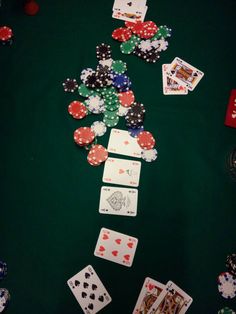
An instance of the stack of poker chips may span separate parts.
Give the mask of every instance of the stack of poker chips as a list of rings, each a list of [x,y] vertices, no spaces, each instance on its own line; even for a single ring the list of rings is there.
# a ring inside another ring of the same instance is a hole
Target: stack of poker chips
[[[13,42],[13,33],[12,29],[7,26],[3,26],[1,27],[0,28],[0,43],[3,45],[11,45]]]
[[[5,288],[0,288],[0,313],[1,313],[5,310],[8,305],[10,300],[10,296],[9,291]],[[0,261],[0,280],[2,280],[7,274],[7,264],[4,262]]]

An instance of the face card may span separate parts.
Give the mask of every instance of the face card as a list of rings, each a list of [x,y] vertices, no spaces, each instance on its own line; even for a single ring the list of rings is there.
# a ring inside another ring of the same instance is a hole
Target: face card
[[[123,188],[117,187],[103,186],[101,189],[100,197],[99,212],[103,214],[119,215],[128,216],[137,216],[138,190],[136,189]]]
[[[111,302],[111,298],[98,276],[91,265],[89,265],[74,276],[67,281],[67,283],[75,297],[82,309],[85,314],[95,314]]]
[[[114,18],[121,20],[132,22],[140,21],[143,22],[145,18],[147,11],[148,7],[146,5],[144,8],[136,10],[136,11],[132,13],[121,10],[114,10],[112,16]]]
[[[139,158],[141,157],[141,153],[142,149],[141,148],[137,142],[137,139],[129,135],[128,131],[117,129],[112,128],[110,134],[107,150],[112,153],[124,155]]]
[[[184,85],[189,89],[187,90],[193,91],[194,89],[202,78],[203,78],[204,74],[204,73],[186,62],[181,59],[177,57],[172,61],[167,71],[167,75],[178,82],[179,84]]]
[[[141,290],[136,304],[132,314],[147,314],[149,310],[165,287],[163,284],[148,277],[146,277],[143,286]]]
[[[181,289],[171,281],[168,281],[168,282],[163,290],[159,296],[150,309],[149,314],[157,314],[161,313],[176,314],[182,314],[186,313],[186,312],[190,306],[193,300],[189,295],[188,295]]]
[[[138,10],[142,10],[146,5],[146,0],[115,0],[114,3],[113,7],[113,11],[121,11],[129,13],[134,13]]]
[[[140,161],[130,160],[121,159],[117,158],[113,158],[109,157],[106,161],[105,163],[103,175],[103,182],[107,183],[123,185],[128,186],[132,186],[136,187],[139,185],[139,181],[141,168],[141,163]]]
[[[163,94],[166,95],[184,95],[188,94],[188,90],[186,86],[182,85],[181,85],[167,75],[167,71],[169,66],[171,66],[168,64],[163,64],[162,66],[162,70],[163,88]]]
[[[236,128],[236,89],[232,89],[230,96],[230,98],[228,104],[225,120],[225,125],[228,126]]]
[[[101,258],[126,266],[131,267],[132,265],[136,249],[138,243],[138,239],[109,229],[102,228],[99,235],[97,243],[95,248],[94,255]]]

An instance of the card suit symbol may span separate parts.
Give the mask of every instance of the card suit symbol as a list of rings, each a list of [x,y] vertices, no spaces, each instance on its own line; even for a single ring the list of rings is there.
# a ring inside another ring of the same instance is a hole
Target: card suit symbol
[[[102,302],[104,301],[104,297],[102,295],[98,297],[98,299],[101,303]]]
[[[91,295],[90,293],[90,297],[93,301],[95,298],[95,294],[93,292]]]
[[[133,242],[129,242],[128,244],[127,242],[127,246],[130,248],[133,248]]]
[[[93,284],[92,285],[92,290],[96,290],[97,289],[97,285]]]
[[[105,251],[105,247],[104,246],[100,246],[99,249],[100,253],[101,252]]]
[[[88,306],[89,309],[92,310],[93,310],[94,307],[92,303],[91,302]]]
[[[125,171],[123,169],[119,169],[119,174],[123,174]]]
[[[124,254],[124,259],[128,261],[129,261],[130,257],[129,253],[128,255],[127,253],[125,256]]]
[[[127,141],[124,141],[124,144],[127,145],[129,144],[129,141],[125,140]]]
[[[121,239],[117,239],[114,241],[118,244],[122,243],[121,242]]]
[[[132,2],[128,2],[127,5],[131,7],[132,6]]]
[[[81,296],[83,297],[81,298],[86,298],[87,297],[87,293],[86,292],[82,292]]]
[[[89,273],[85,273],[85,277],[86,279],[90,278],[90,274]]]
[[[84,282],[83,285],[84,288],[88,288],[89,284],[86,282]]]
[[[80,285],[80,282],[77,280],[76,279],[74,283],[76,287]]]
[[[152,290],[155,286],[153,284],[149,284],[148,287],[149,290]]]
[[[116,255],[117,257],[118,251],[112,251],[112,253],[115,257]]]
[[[104,234],[102,239],[105,240],[109,239],[108,235],[106,234]]]

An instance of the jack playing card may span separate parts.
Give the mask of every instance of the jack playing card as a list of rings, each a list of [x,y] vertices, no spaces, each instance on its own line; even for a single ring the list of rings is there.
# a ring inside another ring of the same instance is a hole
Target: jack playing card
[[[107,147],[108,152],[139,158],[141,157],[141,148],[138,144],[136,138],[133,137],[129,135],[128,131],[113,128],[112,130],[111,128],[110,136],[108,144],[108,149]]]
[[[189,89],[187,90],[193,91],[194,89],[203,77],[204,73],[186,62],[181,59],[177,57],[172,61],[172,62],[168,68],[167,73],[168,76],[176,81],[180,84],[185,86]]]
[[[228,105],[225,120],[225,125],[228,126],[236,128],[236,89],[232,89]]]
[[[165,285],[153,279],[147,277],[144,282],[143,286],[139,295],[137,302],[133,311],[133,314],[147,314],[149,310],[158,297],[165,287]]]
[[[175,314],[182,314],[186,313],[186,312],[190,306],[193,300],[193,299],[171,281],[168,281],[168,282],[165,287],[152,306],[149,311],[148,314],[158,314],[162,313]]]
[[[109,229],[102,228],[99,235],[97,243],[95,248],[94,255],[101,258],[126,266],[131,267],[132,265],[136,249],[138,243],[138,239]]]
[[[82,309],[85,314],[95,314],[111,302],[111,298],[98,276],[91,265],[89,265],[74,276],[67,281],[67,283],[75,297]]]
[[[137,210],[138,190],[136,189],[123,188],[117,187],[103,186],[101,189],[99,209],[99,212],[103,214],[119,215],[128,216],[136,216],[137,214]]]
[[[186,86],[181,85],[167,75],[167,71],[169,66],[171,65],[167,64],[163,64],[162,66],[162,70],[163,88],[163,94],[166,95],[184,95],[188,94],[188,90]]]
[[[141,162],[139,161],[130,160],[114,158],[109,157],[106,161],[105,164],[103,176],[103,182],[107,183],[118,184],[128,186],[132,186],[136,187],[139,185],[139,181],[141,168]]]

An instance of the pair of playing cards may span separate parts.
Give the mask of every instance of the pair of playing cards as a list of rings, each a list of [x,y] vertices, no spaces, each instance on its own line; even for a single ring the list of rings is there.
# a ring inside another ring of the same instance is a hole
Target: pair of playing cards
[[[186,62],[181,59],[177,57],[169,64],[163,64],[162,67],[163,90],[163,95],[184,95],[188,94],[188,91],[193,91],[204,75],[204,73]]]
[[[137,301],[134,309],[132,314],[162,314],[166,313],[171,314],[184,314],[188,309],[192,303],[193,299],[175,284],[171,281],[168,281],[166,285],[163,284],[151,278],[147,277],[145,280]]]
[[[115,0],[114,2],[113,9],[113,13],[112,17],[118,19],[126,21],[134,22],[139,21],[144,21],[146,13],[148,8],[146,5],[146,0]]]
[[[225,121],[225,125],[228,126],[236,128],[236,89],[232,89],[229,100],[226,114]]]

